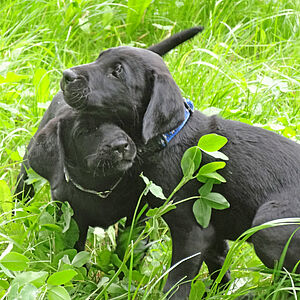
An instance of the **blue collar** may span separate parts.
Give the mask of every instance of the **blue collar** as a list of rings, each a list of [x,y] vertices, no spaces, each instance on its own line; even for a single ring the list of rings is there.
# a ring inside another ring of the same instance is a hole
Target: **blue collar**
[[[159,147],[160,149],[165,148],[172,139],[177,135],[187,122],[194,110],[194,105],[192,101],[188,99],[184,98],[185,112],[185,118],[183,122],[175,129],[163,134],[158,137],[158,141]]]

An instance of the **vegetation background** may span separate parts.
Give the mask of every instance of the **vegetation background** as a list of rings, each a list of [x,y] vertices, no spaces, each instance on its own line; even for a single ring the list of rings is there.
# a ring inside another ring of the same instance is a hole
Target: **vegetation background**
[[[164,59],[183,94],[193,100],[197,108],[208,114],[219,114],[226,118],[238,120],[275,131],[293,140],[300,140],[299,54],[300,50],[299,27],[300,2],[296,0],[239,0],[144,0],[93,1],[89,0],[0,0],[0,199],[0,298],[9,299],[164,299],[162,289],[164,282],[163,276],[170,259],[171,245],[166,226],[159,217],[151,219],[141,237],[122,255],[116,244],[117,235],[123,247],[127,231],[122,227],[123,222],[104,231],[98,228],[90,230],[87,250],[78,254],[71,248],[76,238],[76,226],[71,220],[72,210],[65,203],[62,215],[57,214],[57,204],[51,200],[48,185],[38,176],[31,176],[39,191],[32,201],[26,203],[16,202],[12,194],[19,168],[25,149],[50,101],[59,89],[59,81],[63,70],[72,66],[93,61],[101,50],[120,45],[147,47],[178,31],[201,24],[206,28],[203,33],[169,53]],[[299,277],[285,272],[280,278],[262,266],[250,246],[245,243],[233,242],[231,254],[223,269],[231,268],[233,283],[223,292],[218,291],[216,286],[209,291],[210,281],[204,265],[199,276],[193,283],[190,299],[234,299],[239,297],[258,299],[296,299],[299,292]],[[140,230],[137,225],[134,229],[138,237]],[[82,266],[89,263],[89,272]],[[140,241],[146,235],[150,238],[146,241]]]

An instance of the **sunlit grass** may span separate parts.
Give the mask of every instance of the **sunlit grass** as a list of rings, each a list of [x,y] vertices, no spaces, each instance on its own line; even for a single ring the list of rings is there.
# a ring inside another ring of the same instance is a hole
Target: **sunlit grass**
[[[153,1],[149,6],[136,30],[129,34],[126,30],[127,14],[127,1],[103,1],[79,0],[73,1],[11,0],[1,2],[0,13],[0,162],[0,177],[12,192],[19,169],[19,162],[30,139],[36,130],[45,109],[58,90],[62,70],[72,66],[93,61],[103,49],[120,45],[146,47],[175,32],[200,24],[205,26],[203,33],[166,55],[165,60],[183,95],[193,100],[197,108],[207,113],[218,113],[226,118],[238,120],[273,130],[293,140],[300,140],[300,72],[299,1],[293,0],[209,1],[191,0],[173,1]],[[238,288],[229,287],[226,293],[213,290],[207,297],[213,299],[233,299],[239,295],[251,293],[258,299],[285,299],[299,293],[298,281],[287,272],[275,282],[273,274],[263,268],[251,246],[244,243],[235,248],[232,259],[224,268],[231,268],[232,277]],[[155,288],[151,286],[164,272],[171,253],[171,245],[166,226],[162,221],[153,225],[148,253],[142,261],[138,273],[133,267],[130,281],[126,277],[116,280],[105,297],[124,295],[123,299],[142,299],[146,293],[149,299],[162,299],[163,281],[159,282]],[[39,250],[41,241],[38,232],[41,228],[39,221],[45,210],[51,215],[54,211],[50,199],[49,189],[45,188],[28,205],[16,204],[19,213],[14,223],[7,218],[7,210],[1,216],[1,249],[8,247],[14,241],[22,245],[22,250],[35,262],[43,256],[37,251],[33,251],[33,246]],[[73,299],[84,299],[103,288],[107,277],[93,268],[83,285],[68,287]],[[114,228],[104,233],[91,233],[88,245],[95,263],[101,253],[114,253],[115,241]],[[208,288],[210,282],[204,266],[199,277]],[[6,292],[1,280],[6,278],[4,272],[0,270],[0,296]],[[51,271],[57,267],[46,262],[43,268]],[[54,232],[49,232],[48,243],[53,243]],[[133,292],[125,291],[126,284],[135,288]],[[116,261],[111,271],[118,269]]]

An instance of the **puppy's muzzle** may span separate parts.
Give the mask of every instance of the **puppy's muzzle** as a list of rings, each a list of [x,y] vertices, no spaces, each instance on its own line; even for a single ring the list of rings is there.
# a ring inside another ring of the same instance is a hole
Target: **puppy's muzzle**
[[[65,101],[71,106],[76,109],[84,109],[87,105],[89,90],[87,77],[83,75],[78,73],[71,69],[68,69],[63,72],[63,76],[60,82],[60,86],[63,92]]]

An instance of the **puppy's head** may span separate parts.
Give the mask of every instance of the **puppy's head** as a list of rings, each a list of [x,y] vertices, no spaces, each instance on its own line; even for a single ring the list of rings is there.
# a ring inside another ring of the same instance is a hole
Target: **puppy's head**
[[[142,140],[145,144],[154,137],[160,134],[165,133],[177,127],[184,119],[184,103],[179,89],[172,77],[167,67],[161,57],[152,51],[130,47],[117,47],[102,52],[96,61],[90,64],[78,66],[65,71],[61,84],[65,100],[68,104],[76,109],[96,112],[101,117],[110,117],[116,120],[120,120],[125,124],[131,125],[125,131],[129,131],[135,139]]]
[[[75,67],[64,71],[61,86],[65,100],[69,105],[78,110],[91,110],[103,116],[121,120],[124,124],[130,124],[126,130],[132,134],[136,141],[146,143],[156,136],[176,128],[184,119],[184,106],[180,91],[169,72],[161,57],[169,51],[192,37],[203,30],[202,26],[198,26],[180,32],[157,44],[145,49],[130,47],[122,47],[112,48],[102,52],[95,62]]]
[[[95,122],[95,119],[85,115],[77,118],[74,122],[69,131],[63,130],[61,136],[61,146],[64,150],[65,160],[83,170],[85,170],[98,177],[117,175],[128,170],[132,167],[136,154],[136,146],[132,140],[121,128],[114,124],[108,123],[103,123]]]
[[[34,138],[34,142],[28,154],[30,166],[39,174],[51,182],[59,180],[63,177],[65,168],[70,169],[76,174],[76,177],[85,177],[84,181],[101,181],[108,177],[118,177],[131,168],[134,162],[136,155],[136,149],[135,145],[129,136],[120,128],[116,125],[108,123],[101,123],[91,115],[80,115],[69,113],[61,117],[51,120]]]

